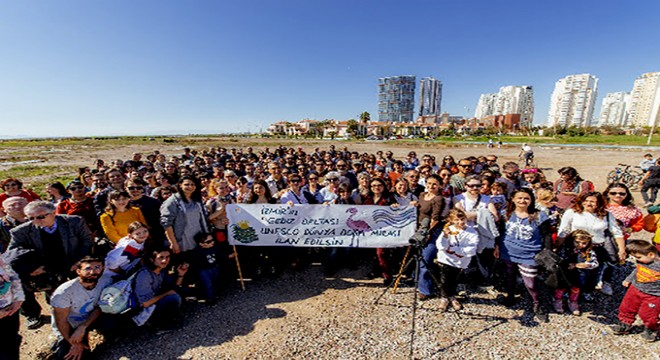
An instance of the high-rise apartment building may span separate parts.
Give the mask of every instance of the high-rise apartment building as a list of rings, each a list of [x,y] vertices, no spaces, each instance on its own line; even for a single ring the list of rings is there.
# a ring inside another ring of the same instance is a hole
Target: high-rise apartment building
[[[378,117],[379,121],[392,122],[412,122],[414,113],[414,99],[416,76],[396,76],[381,78],[378,81],[379,96],[378,111]]]
[[[659,120],[660,104],[660,72],[644,73],[635,80],[631,96],[629,112],[629,125],[634,127],[651,126]]]
[[[428,77],[420,80],[419,116],[438,115],[438,116],[442,114],[441,110],[442,90],[442,82],[432,77]]]
[[[495,104],[497,97],[497,93],[489,93],[485,94],[481,94],[475,112],[475,118],[480,119],[490,115],[494,115]]]
[[[533,123],[534,105],[533,90],[531,86],[505,86],[500,88],[498,93],[492,94],[481,94],[475,113],[475,117],[480,119],[492,115],[521,114],[521,126],[529,126]]]
[[[630,93],[624,92],[617,92],[613,93],[608,93],[605,97],[602,102],[598,124],[598,126],[603,126],[607,125],[620,127],[623,126],[627,126],[628,114],[630,99],[631,98]]]
[[[570,75],[557,81],[553,92],[551,98],[548,122],[548,126],[552,127],[556,126],[565,127],[571,126],[582,127],[586,127],[591,126],[591,124],[597,93],[598,78],[589,74],[579,74],[575,75]]]

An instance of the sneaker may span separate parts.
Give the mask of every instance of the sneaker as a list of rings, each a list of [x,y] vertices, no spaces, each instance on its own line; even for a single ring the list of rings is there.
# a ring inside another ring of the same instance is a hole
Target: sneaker
[[[648,342],[652,342],[656,341],[657,333],[657,331],[653,331],[648,328],[645,328],[641,335],[643,340],[647,341]]]
[[[448,298],[444,298],[444,297],[440,299],[439,305],[439,309],[441,312],[445,312],[447,309],[450,303]]]
[[[596,290],[601,290],[603,286],[603,281],[601,280],[602,281],[598,281],[594,288]]]
[[[543,323],[547,323],[549,320],[547,313],[544,310],[540,305],[534,305],[533,312],[534,310],[534,315],[538,322]]]
[[[462,305],[457,299],[453,298],[452,298],[450,302],[453,310],[455,311],[459,311],[462,310],[463,306]]]
[[[618,324],[615,324],[610,327],[615,335],[622,335],[629,334],[634,326],[627,324],[619,322]]]
[[[576,316],[580,316],[581,314],[578,303],[577,302],[569,301],[568,303],[568,307],[571,313]]]
[[[613,292],[613,290],[611,284],[608,282],[602,282],[601,291],[604,294],[608,296],[612,296]]]
[[[552,304],[554,309],[557,313],[562,314],[564,313],[563,304],[563,303],[562,299],[555,299]]]
[[[30,316],[26,318],[26,324],[27,328],[32,330],[36,329],[40,327],[44,324],[40,316],[32,317],[34,316]]]

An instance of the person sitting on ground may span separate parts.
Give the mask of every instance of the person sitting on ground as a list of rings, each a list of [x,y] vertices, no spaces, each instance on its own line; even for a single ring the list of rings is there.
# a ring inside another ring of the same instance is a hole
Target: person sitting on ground
[[[627,246],[627,251],[636,261],[636,269],[623,281],[623,286],[629,287],[619,308],[618,318],[620,323],[611,327],[616,335],[628,334],[632,329],[634,322],[638,314],[644,324],[644,330],[641,337],[646,341],[651,342],[656,340],[659,327],[658,322],[660,311],[660,260],[657,249],[650,243],[644,240],[631,240]]]
[[[145,266],[139,270],[134,281],[134,293],[139,306],[139,314],[133,318],[137,325],[142,327],[147,321],[158,327],[171,328],[179,326],[181,319],[179,312],[182,304],[182,297],[177,291],[181,290],[183,279],[188,269],[188,263],[178,264],[174,275],[170,276],[167,272],[171,257],[171,251],[167,246],[145,253],[144,262]]]
[[[62,284],[55,290],[51,298],[51,303],[53,311],[53,331],[56,337],[56,342],[52,348],[56,359],[82,359],[87,357],[89,348],[88,335],[90,330],[95,329],[107,336],[111,331],[116,330],[111,321],[111,315],[103,314],[98,306],[98,302],[102,291],[109,282],[109,279],[100,280],[103,269],[103,262],[98,258],[89,256],[81,259],[76,265],[76,271],[77,277]]]

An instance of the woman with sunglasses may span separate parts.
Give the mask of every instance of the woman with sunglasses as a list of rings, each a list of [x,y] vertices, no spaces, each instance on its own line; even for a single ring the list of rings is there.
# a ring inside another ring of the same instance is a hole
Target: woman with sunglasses
[[[88,172],[84,172],[84,173],[80,175],[78,179],[85,185],[86,191],[87,192],[91,191],[92,188],[94,184],[93,177],[92,173]]]
[[[287,179],[288,188],[282,195],[280,199],[280,203],[285,204],[292,206],[298,204],[313,204],[315,200],[313,196],[309,193],[305,192],[302,188],[303,183],[302,176],[296,173],[294,173],[289,175]]]
[[[443,159],[443,161],[440,167],[441,169],[445,169],[449,170],[452,174],[454,174],[458,173],[458,168],[454,158],[450,155],[446,155]]]
[[[310,171],[307,176],[307,181],[305,185],[303,185],[302,190],[307,192],[314,197],[314,203],[319,204],[323,202],[323,198],[320,192],[321,188],[322,188],[319,184],[320,175],[315,171]]]
[[[321,193],[323,203],[328,204],[333,202],[337,197],[337,187],[339,184],[339,176],[340,176],[339,172],[333,171],[327,173],[325,177],[327,184],[325,187],[320,190],[320,195]]]
[[[0,217],[5,215],[1,205],[7,198],[15,196],[19,196],[25,198],[29,202],[42,199],[37,194],[30,190],[24,190],[22,187],[23,183],[17,179],[13,178],[8,178],[0,182],[0,186],[2,187],[3,191],[0,195]]]
[[[66,187],[70,197],[63,200],[57,205],[56,214],[77,215],[82,217],[85,221],[90,230],[94,236],[98,236],[101,228],[100,222],[95,212],[93,197],[86,194],[86,189],[83,183],[76,179],[68,183]]]
[[[251,194],[251,190],[248,186],[248,179],[245,177],[239,177],[236,181],[236,189],[231,193],[236,203],[246,203],[249,198]]]
[[[599,271],[593,273],[597,274],[596,278],[586,279],[585,291],[582,297],[587,301],[593,300],[591,292],[598,287],[604,295],[612,295],[613,291],[611,285],[613,265],[620,260],[625,260],[627,256],[624,237],[621,229],[612,213],[608,212],[606,208],[606,198],[599,192],[591,191],[580,195],[576,199],[574,205],[563,214],[558,230],[557,247],[562,245],[566,236],[575,230],[584,230],[593,236],[592,240],[593,248],[597,255],[599,264]],[[617,250],[606,243],[611,236],[614,240]]]
[[[622,229],[624,235],[624,239],[628,239],[633,232],[638,232],[642,230],[644,223],[642,210],[635,205],[631,192],[625,184],[616,182],[608,185],[604,192],[607,202],[606,209],[612,214],[619,224]]]

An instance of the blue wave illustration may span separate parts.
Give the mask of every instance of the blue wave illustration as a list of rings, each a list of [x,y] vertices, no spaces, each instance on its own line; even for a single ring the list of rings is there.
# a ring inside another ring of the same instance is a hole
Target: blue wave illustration
[[[387,225],[397,228],[402,228],[416,221],[415,214],[415,208],[410,208],[398,214],[393,213],[389,210],[375,210],[373,214],[373,220],[378,223],[384,223]]]

